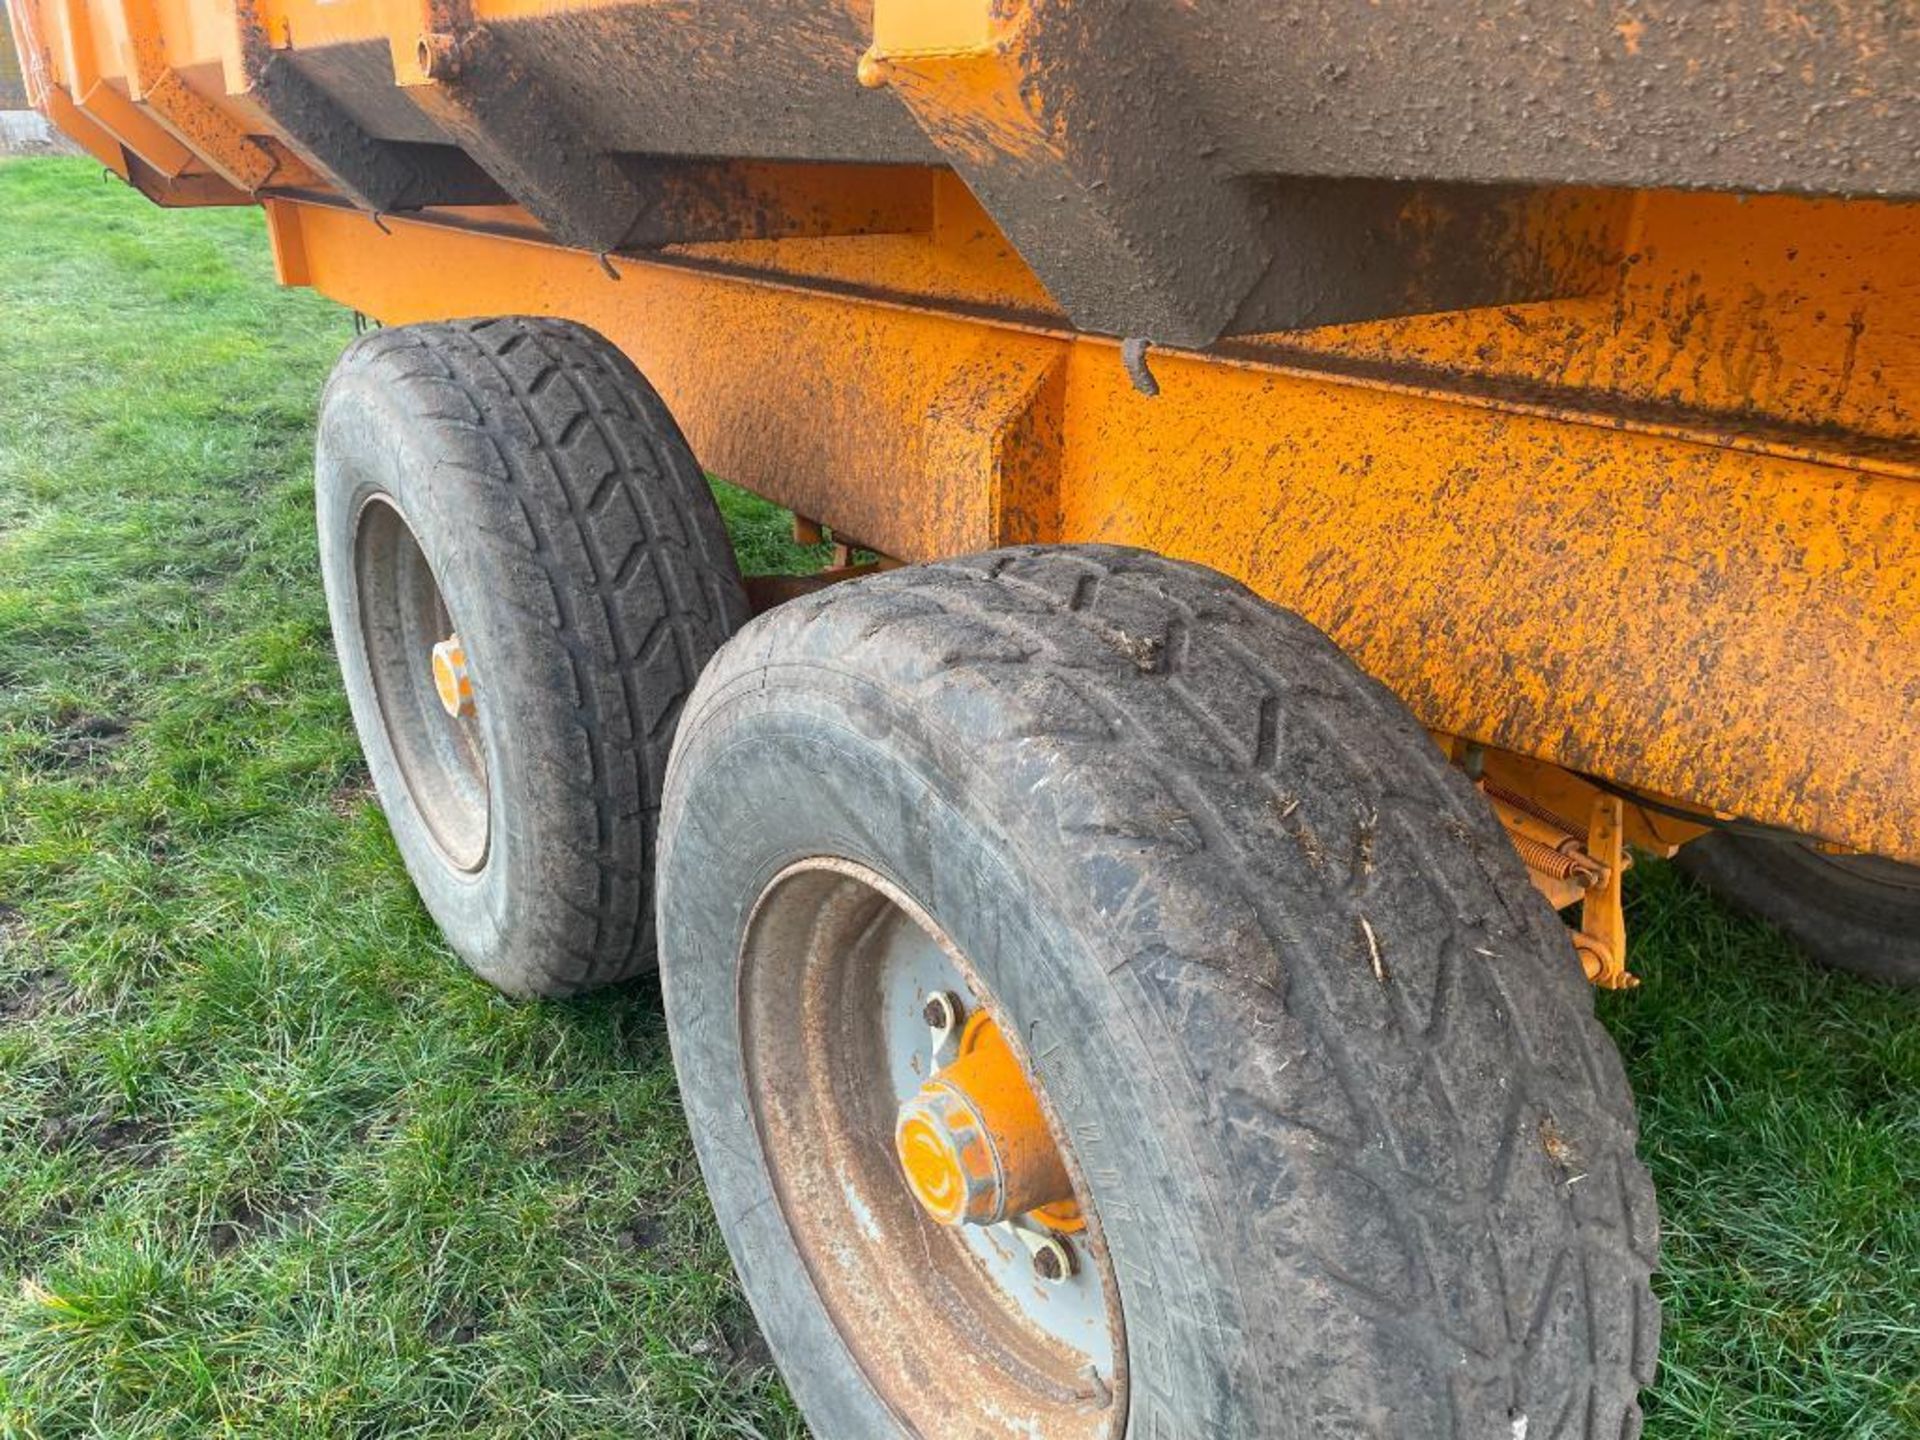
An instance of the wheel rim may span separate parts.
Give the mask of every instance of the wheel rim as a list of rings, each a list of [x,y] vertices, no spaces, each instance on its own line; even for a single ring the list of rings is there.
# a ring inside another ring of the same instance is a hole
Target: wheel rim
[[[749,1103],[787,1227],[842,1339],[875,1391],[911,1432],[928,1437],[977,1435],[984,1420],[1007,1433],[1053,1437],[1106,1437],[1121,1434],[1126,1414],[1125,1356],[1117,1285],[1070,1149],[1060,1147],[1085,1226],[1068,1237],[1031,1223],[941,1225],[914,1198],[895,1151],[895,1116],[940,1061],[940,1043],[922,1015],[931,997],[948,993],[1004,1022],[972,966],[921,907],[876,873],[850,862],[818,857],[783,870],[761,894],[743,942],[737,995]],[[1042,1279],[1037,1248],[1068,1244],[1072,1274]],[[1063,1132],[1047,1111],[1055,1142]]]
[[[385,735],[405,786],[437,849],[454,869],[473,872],[485,865],[490,835],[490,786],[477,702],[459,717],[444,709],[434,675],[434,650],[458,630],[427,559],[405,518],[390,497],[378,495],[366,500],[355,517],[354,564],[362,637]]]

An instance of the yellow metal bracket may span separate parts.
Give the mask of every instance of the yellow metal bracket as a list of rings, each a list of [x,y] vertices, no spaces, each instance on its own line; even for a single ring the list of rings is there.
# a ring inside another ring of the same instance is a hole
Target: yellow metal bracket
[[[1581,924],[1574,941],[1589,980],[1602,989],[1634,988],[1641,982],[1627,970],[1627,952],[1623,900],[1623,876],[1630,863],[1625,847],[1624,803],[1618,796],[1601,794],[1594,799],[1586,852],[1604,868],[1603,878],[1586,890],[1581,909]]]
[[[1530,880],[1557,911],[1580,906],[1580,922],[1572,937],[1589,981],[1604,989],[1628,988],[1640,983],[1626,970],[1626,938],[1622,878],[1633,862],[1627,849],[1628,813],[1622,799],[1547,766],[1513,757],[1501,757],[1497,774],[1483,771],[1478,783],[1528,871]],[[1584,802],[1590,815],[1584,827],[1564,814]]]

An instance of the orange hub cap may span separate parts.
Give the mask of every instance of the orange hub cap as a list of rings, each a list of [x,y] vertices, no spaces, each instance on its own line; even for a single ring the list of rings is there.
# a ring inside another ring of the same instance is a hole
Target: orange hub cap
[[[1019,1062],[989,1015],[976,1011],[963,1029],[958,1055],[902,1104],[896,1128],[896,1149],[910,1189],[927,1213],[942,1224],[992,1224],[1045,1207],[1048,1221],[1057,1225],[1073,1207],[1072,1186],[1042,1110]]]
[[[448,714],[456,718],[470,716],[474,711],[473,687],[464,650],[459,637],[456,633],[435,645],[431,653],[432,674],[437,694],[441,704]]]

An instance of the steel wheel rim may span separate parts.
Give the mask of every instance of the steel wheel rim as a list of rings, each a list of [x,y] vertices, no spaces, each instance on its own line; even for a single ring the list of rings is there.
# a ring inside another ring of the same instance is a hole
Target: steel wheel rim
[[[976,1434],[987,1416],[1009,1433],[1094,1439],[1122,1434],[1127,1410],[1124,1335],[1116,1285],[1098,1225],[1069,1147],[1062,1146],[1087,1227],[1075,1240],[1076,1272],[1064,1281],[1044,1282],[1011,1227],[941,1226],[920,1210],[900,1172],[892,1141],[896,1105],[927,1075],[935,1043],[919,1012],[936,983],[994,1014],[994,1001],[965,957],[922,908],[875,871],[849,861],[819,856],[786,868],[765,887],[749,921],[738,968],[738,1019],[749,1104],[786,1226],[833,1323],[874,1391],[911,1432],[929,1438]],[[1056,1143],[1064,1132],[1048,1111]]]
[[[453,868],[472,873],[484,867],[490,843],[491,798],[488,763],[478,712],[457,719],[442,706],[431,671],[431,649],[458,628],[417,538],[393,498],[380,493],[367,499],[356,513],[353,552],[361,635],[385,736],[405,787],[437,850]]]

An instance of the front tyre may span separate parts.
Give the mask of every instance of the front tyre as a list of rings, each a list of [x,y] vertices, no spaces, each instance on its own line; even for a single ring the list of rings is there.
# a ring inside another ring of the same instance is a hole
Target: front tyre
[[[703,664],[747,616],[744,592],[718,508],[674,421],[628,360],[602,338],[569,321],[509,318],[384,329],[354,344],[338,363],[322,402],[316,465],[320,555],[336,649],[362,747],[395,840],[420,895],[452,947],[485,979],[512,995],[563,995],[624,978],[654,961],[652,867],[658,800],[675,722]]]
[[[663,980],[675,1058],[702,1165],[743,1285],[808,1420],[824,1436],[1540,1437],[1634,1435],[1659,1331],[1649,1284],[1657,1224],[1626,1083],[1568,941],[1481,800],[1395,700],[1310,626],[1213,573],[1134,551],[1076,546],[1006,551],[846,584],[763,616],[717,657],[690,702],[666,786],[661,873]],[[994,1023],[1038,1101],[1061,1168],[1026,1227],[940,1223],[902,1162],[911,1094],[953,1071],[932,1022],[949,1003]],[[1035,1233],[1065,1214],[1068,1261],[1041,1268]]]

